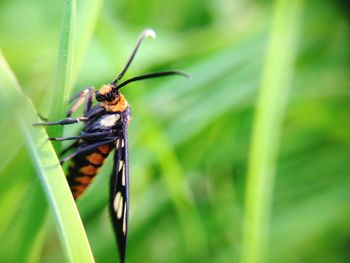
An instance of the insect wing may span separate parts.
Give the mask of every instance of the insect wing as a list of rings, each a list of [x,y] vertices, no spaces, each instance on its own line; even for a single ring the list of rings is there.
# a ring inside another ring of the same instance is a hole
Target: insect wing
[[[128,162],[128,147],[127,132],[128,131],[124,130],[119,138],[116,143],[116,146],[114,160],[114,166],[113,171],[111,176],[110,189],[110,198],[109,207],[112,220],[113,227],[115,232],[118,245],[121,262],[125,262],[126,242],[127,238],[128,222],[129,194],[129,185]]]

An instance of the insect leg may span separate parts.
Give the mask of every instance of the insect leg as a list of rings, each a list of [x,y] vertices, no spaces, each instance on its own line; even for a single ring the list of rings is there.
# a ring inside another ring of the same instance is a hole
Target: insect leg
[[[91,108],[94,91],[94,88],[90,87],[79,92],[72,97],[69,101],[69,103],[73,102],[74,100],[78,98],[78,99],[67,112],[66,115],[66,117],[70,117],[79,107],[81,105],[85,102],[84,113],[86,112],[86,108],[88,107],[88,104]],[[91,95],[92,93],[92,97]]]
[[[86,89],[82,89],[84,90],[81,90],[75,94],[70,98],[68,102],[69,104],[73,102],[74,100],[78,98],[85,92],[86,92]]]
[[[51,141],[62,141],[71,140],[75,140],[82,139],[82,137],[80,136],[69,136],[65,137],[49,137],[48,139]]]
[[[59,156],[61,157],[66,153],[71,150],[75,149],[80,145],[79,141],[75,141],[75,142],[68,146],[60,152]]]
[[[84,108],[84,116],[87,116],[87,112],[91,109],[92,105],[95,92],[94,88],[92,87],[90,87],[88,91],[88,94],[86,96]]]
[[[74,140],[80,139],[93,138],[97,138],[102,137],[107,135],[111,135],[113,133],[110,131],[108,132],[90,133],[83,134],[78,136],[73,136],[57,138],[49,138],[49,140],[56,141]]]
[[[71,117],[57,121],[49,122],[45,122],[35,123],[32,125],[37,126],[48,126],[59,125],[63,125],[72,124],[80,122],[88,121],[88,118],[86,117],[70,118]]]
[[[45,121],[47,122],[48,120],[49,119],[45,117],[40,113],[38,112],[37,114],[40,119],[40,120]]]
[[[76,151],[66,157],[60,161],[61,165],[65,162],[69,160],[79,154],[93,150],[100,146],[105,145],[111,143],[113,143],[117,138],[118,137],[114,137],[112,138],[108,138],[109,140],[102,141],[98,143],[92,144],[82,148],[80,148]]]

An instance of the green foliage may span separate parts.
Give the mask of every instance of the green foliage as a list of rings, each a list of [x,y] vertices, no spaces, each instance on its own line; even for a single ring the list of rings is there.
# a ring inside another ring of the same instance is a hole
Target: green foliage
[[[60,98],[59,103],[56,102],[56,107],[51,107],[51,111],[49,117],[52,119],[59,119],[65,114],[66,110],[65,108],[69,100],[69,97],[72,89],[73,69],[73,64],[74,50],[76,39],[75,35],[76,27],[76,0],[64,0],[64,9],[61,30],[59,48],[58,47],[57,71],[55,81],[55,86],[53,90],[53,99]],[[55,126],[52,130],[52,137],[62,137],[63,133],[63,126]],[[61,150],[58,144],[54,149],[58,152]]]
[[[272,201],[274,180],[276,169],[276,162],[278,154],[278,150],[281,134],[281,129],[288,97],[290,84],[294,72],[295,54],[297,49],[300,24],[300,20],[302,1],[285,1],[281,0],[276,2],[272,20],[271,30],[261,83],[261,88],[254,117],[250,154],[249,155],[245,203],[244,228],[242,246],[242,262],[257,262],[262,261],[265,257],[267,233],[270,217]]]
[[[86,236],[85,232],[67,182],[52,144],[48,140],[47,134],[43,128],[33,127],[33,123],[38,121],[37,113],[33,105],[22,93],[11,71],[8,67],[4,57],[0,55],[1,65],[2,84],[6,83],[6,91],[4,100],[18,101],[19,106],[9,113],[9,117],[12,117],[12,124],[14,128],[22,130],[23,136],[43,189],[54,214],[56,226],[65,251],[70,262],[94,262]],[[46,204],[43,197],[42,191],[37,184],[38,181],[34,181],[33,184],[35,191],[31,190],[26,197],[27,202],[23,208],[27,213],[21,219],[22,224],[19,227],[19,242],[14,243],[18,246],[17,253],[2,255],[6,260],[17,262],[35,262],[33,258],[37,258],[42,244],[43,238],[42,238],[45,227]]]
[[[228,1],[147,0],[148,1],[77,1],[75,49],[70,49],[75,60],[62,63],[61,71],[56,70],[62,21],[72,21],[70,16],[64,18],[64,1],[0,1],[0,47],[24,92],[32,101],[38,111],[48,117],[51,110],[57,117],[67,109],[63,97],[56,92],[69,92],[69,85],[72,85],[74,92],[91,85],[98,87],[112,81],[125,62],[138,35],[145,26],[153,28],[159,34],[156,40],[146,40],[126,77],[162,69],[181,69],[193,75],[190,81],[181,78],[150,80],[133,84],[123,90],[132,107],[133,120],[128,131],[130,136],[131,215],[127,262],[238,262],[249,243],[243,242],[245,208],[252,207],[264,190],[270,191],[259,208],[264,208],[260,230],[267,234],[261,246],[266,262],[347,262],[350,258],[349,250],[350,224],[349,170],[350,135],[349,22],[338,1],[320,0],[305,1],[298,19],[291,19],[293,8],[274,21],[277,2],[283,2],[289,6],[298,1]],[[43,160],[52,164],[58,162],[50,145],[46,143],[45,131],[37,131],[45,156],[40,156],[31,130],[26,131],[16,123],[15,109],[21,110],[23,106],[26,114],[21,117],[29,122],[35,118],[33,108],[12,88],[14,79],[7,71],[0,70],[0,258],[7,262],[67,262],[65,254],[77,246],[59,242],[65,231],[55,231],[60,228],[60,219],[67,223],[65,216],[76,218],[76,213],[60,168],[43,169]],[[108,201],[108,183],[113,158],[109,158],[101,173],[77,204],[96,262],[117,262],[117,251],[106,207]],[[263,180],[256,193],[252,185],[259,185],[258,176],[251,176],[256,139],[268,140],[266,155],[272,158],[273,180]],[[67,84],[68,91],[57,89],[56,72],[67,71],[71,84]],[[85,239],[81,227],[69,224],[66,229],[76,240]],[[78,125],[64,128],[64,134],[75,134],[81,126]],[[56,203],[62,214],[53,213],[45,207]],[[299,30],[298,42],[288,38],[294,29]],[[42,180],[56,181],[53,192]],[[272,123],[275,130],[261,129],[261,125]],[[259,112],[266,111],[271,122],[268,123]],[[1,70],[7,67],[4,60],[0,60]],[[268,93],[268,85],[276,88]],[[89,251],[86,243],[80,245]],[[253,262],[264,260],[260,257]]]

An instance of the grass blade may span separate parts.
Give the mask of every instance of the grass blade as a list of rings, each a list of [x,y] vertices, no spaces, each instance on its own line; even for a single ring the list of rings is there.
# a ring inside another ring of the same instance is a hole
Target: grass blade
[[[76,20],[76,0],[65,0],[64,12],[63,17],[59,48],[56,81],[56,85],[53,94],[53,98],[55,101],[55,107],[51,109],[50,119],[54,120],[62,118],[65,114],[66,106],[68,102],[70,92],[72,88],[73,76],[73,58],[75,34]],[[62,133],[63,129],[60,125],[52,129],[52,137],[60,137]],[[57,144],[56,150],[59,150],[59,144]]]
[[[82,62],[95,29],[99,15],[101,11],[103,3],[103,0],[96,0],[94,1],[81,1],[78,6],[79,8],[77,22],[77,35],[74,55],[73,76],[73,83],[77,76],[78,71]]]
[[[144,135],[147,139],[143,139],[150,148],[157,161],[159,162],[159,167],[161,171],[163,181],[173,205],[177,211],[182,229],[183,229],[184,234],[187,257],[196,258],[199,262],[208,255],[203,252],[207,250],[208,242],[201,218],[189,187],[183,182],[186,182],[186,177],[182,166],[179,162],[169,140],[155,119],[145,111],[144,113],[147,117],[149,126],[144,125],[143,127],[146,131]]]
[[[14,262],[25,262],[30,263],[39,262],[41,254],[45,236],[47,223],[47,204],[43,193],[42,188],[38,181],[34,181],[30,191],[26,193],[25,203],[21,209],[24,213],[22,220],[22,224],[20,224],[20,231],[22,238],[17,245],[17,250],[22,252],[14,254]],[[37,208],[33,214],[33,207]]]
[[[22,94],[13,74],[0,52],[0,74],[2,77],[0,86],[6,83],[7,90],[2,99],[12,101],[16,98],[22,107],[18,108],[15,114],[19,124],[22,127],[26,143],[32,157],[47,199],[55,216],[56,224],[61,241],[70,262],[94,262],[87,238],[74,201],[69,189],[69,187],[52,145],[48,140],[47,132],[41,128],[33,127],[31,123],[37,122],[36,111],[30,100]]]
[[[97,18],[102,5],[102,0],[91,3],[82,3],[82,9],[81,20],[88,19],[88,25],[81,23],[79,34],[79,50],[74,50],[76,10],[76,2],[75,1],[65,1],[64,15],[62,23],[62,30],[60,40],[60,47],[58,56],[57,77],[56,86],[54,90],[55,107],[53,112],[51,118],[56,119],[61,118],[64,111],[76,72],[78,67],[78,63],[73,64],[73,53],[77,53],[78,62],[81,60],[86,50],[97,21]],[[23,219],[21,236],[23,236],[23,240],[21,250],[23,253],[18,254],[15,259],[19,262],[29,262],[33,257],[30,255],[40,254],[43,232],[45,224],[40,222],[45,222],[46,208],[46,202],[41,202],[41,206],[36,202],[32,202],[26,206],[26,210],[30,211],[31,207],[36,209],[36,217]],[[4,59],[0,60],[2,69],[0,73],[2,81],[1,86],[15,88],[21,93],[19,86]],[[7,163],[18,150],[21,146],[23,140],[19,139],[13,144],[13,139],[5,144],[14,145],[8,149],[11,149],[11,154],[7,151],[3,159]],[[12,99],[7,99],[2,105],[0,114],[6,116],[11,110],[10,103]],[[44,198],[42,194],[38,197],[32,190],[27,197],[38,201],[39,197]],[[61,126],[59,129],[52,129],[54,136],[59,136],[62,132]],[[37,240],[36,245],[32,242],[23,242],[28,237]],[[9,91],[9,96],[13,95],[14,89],[3,89],[4,92]],[[27,131],[26,135],[27,139],[32,134]],[[59,151],[59,144],[55,144],[55,149]],[[68,251],[67,252],[70,258],[74,257]],[[90,251],[89,254],[91,258],[88,262],[93,261]],[[63,239],[63,242],[69,243],[69,241]],[[22,135],[18,132],[18,139]],[[25,126],[31,125],[29,121]],[[34,219],[37,224],[32,224]],[[77,260],[82,257],[76,256]],[[83,238],[86,238],[84,233]],[[13,138],[13,136],[8,137]]]
[[[33,159],[47,198],[54,213],[61,241],[64,245],[65,251],[68,255],[70,262],[94,262],[87,238],[74,201],[64,174],[62,170],[52,145],[48,142],[48,138],[44,129],[37,129],[30,126],[30,124],[22,119],[21,123],[29,150]],[[29,116],[28,116],[27,120],[35,120]],[[31,109],[31,104],[28,102],[28,108]]]
[[[274,16],[272,22],[272,28],[263,75],[262,76],[261,88],[254,121],[251,150],[249,158],[247,183],[246,190],[246,203],[241,262],[245,263],[258,262],[262,262],[266,246],[266,236],[270,213],[278,147],[284,113],[286,107],[289,88],[294,67],[295,53],[295,47],[299,25],[300,12],[302,0],[290,1],[277,0],[275,4]]]

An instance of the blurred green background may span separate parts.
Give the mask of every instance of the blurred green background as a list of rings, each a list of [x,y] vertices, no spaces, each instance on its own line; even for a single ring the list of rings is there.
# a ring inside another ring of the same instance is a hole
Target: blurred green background
[[[125,63],[139,33],[146,27],[152,27],[158,34],[157,40],[146,40],[128,72],[127,76],[167,69],[181,69],[193,75],[193,79],[169,78],[136,83],[123,90],[132,107],[133,120],[129,130],[130,152],[131,204],[127,262],[206,262],[219,263],[238,262],[241,256],[247,171],[253,123],[270,34],[275,1],[193,0],[106,0],[88,4],[89,1],[78,1],[77,16],[77,38],[75,91],[90,85],[97,87],[112,80]],[[272,212],[268,225],[269,236],[265,250],[265,262],[350,262],[350,154],[349,7],[346,1],[309,0],[304,2],[301,12],[295,66],[283,122],[277,161],[272,203]],[[22,137],[11,131],[12,121],[1,115],[0,214],[0,262],[24,262],[16,260],[24,247],[30,248],[25,257],[25,262],[66,262],[51,213],[45,214],[46,201]],[[26,0],[0,0],[0,47],[25,93],[31,98],[39,112],[46,116],[60,98],[51,98],[54,85],[63,8],[63,1]],[[107,210],[108,182],[112,163],[110,158],[94,183],[77,203],[96,262],[117,262],[117,252]],[[82,33],[86,26],[96,18],[97,24],[90,37]],[[68,127],[64,134],[75,134],[80,127]]]

